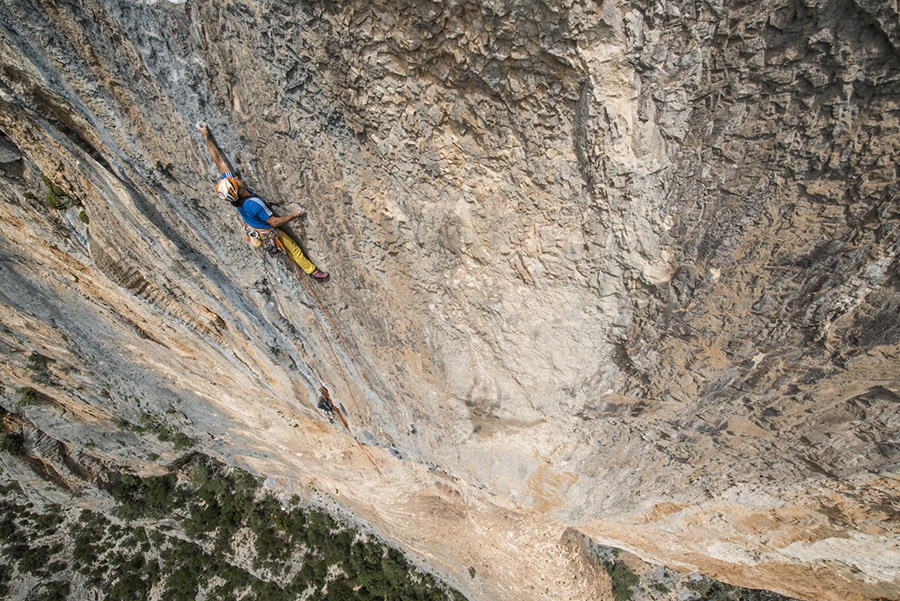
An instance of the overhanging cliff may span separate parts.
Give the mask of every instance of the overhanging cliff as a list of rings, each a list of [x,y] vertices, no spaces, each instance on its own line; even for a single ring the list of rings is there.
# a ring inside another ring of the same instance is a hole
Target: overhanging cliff
[[[562,534],[567,527],[661,563],[695,569],[739,585],[764,587],[807,599],[874,599],[900,596],[898,476],[900,403],[897,167],[900,142],[900,57],[896,10],[877,2],[824,1],[731,3],[567,2],[50,2],[7,0],[0,9],[0,125],[3,175],[0,250],[4,406],[12,407],[15,389],[31,385],[52,401],[22,411],[71,446],[89,443],[112,460],[152,472],[160,467],[115,439],[116,421],[161,414],[207,451],[298,491],[337,502],[481,599],[591,598],[599,589]],[[333,278],[313,289],[245,244],[235,210],[214,197],[215,172],[192,124],[202,119],[248,182],[283,214],[303,204],[310,215],[293,233]],[[323,384],[346,415],[352,436],[317,407]],[[33,383],[32,353],[49,358],[46,381]]]

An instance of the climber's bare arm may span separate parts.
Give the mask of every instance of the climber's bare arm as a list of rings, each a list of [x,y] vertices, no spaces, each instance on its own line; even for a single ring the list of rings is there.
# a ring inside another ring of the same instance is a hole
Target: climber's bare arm
[[[281,217],[277,216],[273,216],[266,219],[266,223],[273,227],[279,227],[286,224],[291,221],[300,217],[305,214],[305,210],[302,208],[289,215]]]
[[[222,154],[209,133],[207,125],[203,122],[198,122],[196,125],[197,130],[199,131],[210,154],[221,174],[231,171]]]

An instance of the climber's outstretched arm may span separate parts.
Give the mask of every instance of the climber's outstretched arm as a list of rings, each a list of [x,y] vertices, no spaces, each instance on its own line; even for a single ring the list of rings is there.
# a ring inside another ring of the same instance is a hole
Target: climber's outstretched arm
[[[210,135],[206,124],[201,121],[196,124],[196,128],[200,133],[209,152],[218,169],[220,174],[228,172],[232,172],[221,152]]]
[[[279,227],[301,217],[305,214],[305,210],[302,207],[290,215],[279,217],[274,215],[265,220],[271,227]]]

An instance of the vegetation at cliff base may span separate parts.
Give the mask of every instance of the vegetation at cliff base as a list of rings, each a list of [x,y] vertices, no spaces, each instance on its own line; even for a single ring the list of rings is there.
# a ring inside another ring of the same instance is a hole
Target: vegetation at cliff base
[[[616,601],[669,601],[676,598],[682,601],[794,601],[786,597],[769,591],[733,586],[696,573],[685,573],[647,563],[636,556],[616,548],[600,545],[590,541],[589,551],[610,576],[613,595]]]
[[[22,456],[25,451],[25,443],[24,436],[18,432],[11,431],[0,434],[0,450],[5,451],[14,456]]]
[[[786,597],[773,592],[763,590],[738,587],[708,578],[700,577],[688,585],[695,595],[691,598],[700,601],[792,601]]]
[[[612,579],[612,585],[615,601],[631,601],[633,598],[633,588],[640,583],[640,578],[627,565],[620,561],[616,561],[606,568]]]
[[[618,558],[619,550],[614,548],[596,546],[597,549],[603,549],[603,553],[597,555],[600,563],[610,576],[613,594],[616,601],[631,601],[633,598],[633,590],[640,582],[640,577],[625,563]]]
[[[117,473],[102,485],[115,501],[107,514],[90,508],[49,504],[37,507],[16,482],[0,486],[0,597],[51,600],[92,598],[112,600],[159,598],[174,601],[192,601],[199,597],[220,600],[312,601],[331,600],[464,601],[464,597],[430,575],[415,569],[401,552],[336,520],[323,510],[304,507],[297,498],[282,501],[260,487],[258,479],[197,453],[180,468],[159,476],[143,478],[128,472]]]

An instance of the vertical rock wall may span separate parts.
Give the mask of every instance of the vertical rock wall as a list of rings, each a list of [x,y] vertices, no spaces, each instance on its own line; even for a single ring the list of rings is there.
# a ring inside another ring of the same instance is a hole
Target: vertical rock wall
[[[184,427],[209,451],[344,505],[481,598],[589,598],[603,577],[571,579],[588,568],[562,540],[567,526],[655,561],[696,569],[744,586],[766,587],[806,598],[892,598],[898,591],[897,519],[898,343],[897,269],[898,49],[896,9],[871,2],[384,2],[18,2],[0,8],[0,130],[3,134],[2,283],[5,399],[27,382],[26,355],[34,349],[54,359],[55,381],[44,390],[59,409],[29,416],[67,431],[73,445],[116,417],[177,407]],[[314,291],[242,243],[238,217],[212,195],[215,172],[191,124],[203,118],[232,163],[282,213],[304,204],[310,216],[292,232],[334,278]],[[320,385],[328,386],[364,450],[316,408]],[[82,208],[47,209],[43,197],[55,186]],[[111,442],[102,448],[120,461],[153,466]]]

